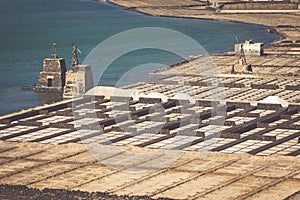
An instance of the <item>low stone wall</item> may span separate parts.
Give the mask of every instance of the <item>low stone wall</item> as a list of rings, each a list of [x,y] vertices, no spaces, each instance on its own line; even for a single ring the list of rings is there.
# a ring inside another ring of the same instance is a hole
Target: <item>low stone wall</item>
[[[224,10],[296,10],[298,9],[298,5],[295,3],[274,2],[241,2],[235,3],[236,2],[232,3],[224,4],[222,8]]]

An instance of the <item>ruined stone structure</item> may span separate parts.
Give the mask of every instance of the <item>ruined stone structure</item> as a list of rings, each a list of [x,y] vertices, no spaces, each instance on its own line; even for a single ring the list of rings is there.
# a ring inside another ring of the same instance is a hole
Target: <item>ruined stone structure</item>
[[[56,43],[53,44],[53,48],[52,57],[50,58],[45,58],[44,60],[43,67],[43,71],[41,72],[40,73],[37,85],[34,89],[34,91],[41,92],[62,92],[65,84],[65,80],[66,68],[65,59],[63,58],[58,58],[57,56],[56,47]]]
[[[93,87],[93,77],[91,69],[92,68],[88,65],[80,65],[78,61],[77,54],[77,48],[74,44],[73,46],[71,70],[68,70],[66,74],[66,82],[63,93],[63,98],[71,98],[80,96]]]
[[[43,70],[39,76],[38,82],[36,86],[27,86],[22,89],[28,90],[32,90],[36,92],[44,92],[48,93],[53,92],[63,93],[63,98],[69,98],[78,97],[82,95],[87,91],[93,87],[93,78],[92,74],[91,67],[87,65],[80,65],[78,60],[77,53],[77,46],[73,45],[72,59],[71,70],[66,70],[65,58],[58,58],[56,47],[56,43],[53,43],[52,52],[51,58],[44,58]]]
[[[63,97],[64,98],[71,98],[80,96],[86,92],[93,87],[93,78],[91,68],[89,65],[75,65],[72,70],[68,70],[66,74],[66,84],[64,88]]]

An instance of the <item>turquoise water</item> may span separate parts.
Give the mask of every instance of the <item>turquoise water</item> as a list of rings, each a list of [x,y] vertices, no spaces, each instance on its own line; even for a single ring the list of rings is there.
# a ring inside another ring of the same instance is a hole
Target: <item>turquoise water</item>
[[[32,85],[36,82],[39,72],[42,68],[43,59],[51,55],[51,46],[54,41],[58,44],[58,55],[65,58],[69,67],[71,56],[71,44],[73,40],[80,48],[79,60],[83,61],[85,57],[97,44],[111,36],[130,29],[144,27],[162,27],[180,31],[196,40],[209,52],[221,52],[233,50],[234,36],[239,36],[240,40],[252,39],[258,42],[269,42],[277,39],[279,35],[268,33],[266,27],[247,24],[206,20],[154,17],[126,10],[114,5],[85,0],[0,0],[0,15],[1,19],[0,28],[0,114],[3,114],[43,104],[52,99],[46,95],[22,91],[21,87],[25,85]],[[132,52],[115,61],[106,72],[99,84],[106,85],[114,85],[121,75],[135,66],[147,63],[162,63],[168,65],[181,60],[177,57],[169,53],[152,50],[145,50],[137,52]]]

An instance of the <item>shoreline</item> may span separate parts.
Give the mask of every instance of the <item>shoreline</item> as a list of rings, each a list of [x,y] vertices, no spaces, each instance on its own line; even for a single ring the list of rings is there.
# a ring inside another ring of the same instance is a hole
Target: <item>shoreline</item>
[[[273,28],[273,26],[268,25],[264,24],[254,23],[242,21],[234,20],[219,19],[211,18],[204,18],[198,17],[200,18],[189,16],[191,17],[178,16],[158,15],[154,15],[150,13],[144,11],[138,10],[135,8],[125,7],[127,6],[122,5],[117,3],[112,0],[105,0],[104,2],[100,0],[96,0],[97,2],[102,3],[108,3],[113,5],[118,6],[126,10],[131,11],[132,11],[143,14],[147,16],[161,17],[185,19],[195,19],[206,20],[219,21],[230,22],[234,22],[248,24],[259,25],[268,27]]]
[[[274,43],[287,39],[288,37],[285,33],[275,28],[280,25],[285,25],[293,27],[297,27],[294,22],[293,22],[287,18],[285,24],[281,23],[271,24],[275,22],[267,23],[266,24],[264,20],[256,21],[249,21],[248,16],[252,15],[256,17],[261,16],[267,15],[265,14],[257,13],[249,14],[229,14],[215,13],[211,11],[210,10],[211,13],[207,15],[208,14],[201,16],[202,15],[196,16],[190,16],[170,15],[166,15],[162,13],[160,14],[154,14],[141,9],[143,9],[143,7],[135,6],[137,7],[129,7],[125,5],[118,3],[117,0],[107,0],[104,2],[114,5],[119,6],[124,9],[126,10],[138,12],[148,16],[167,17],[178,18],[191,19],[212,20],[230,22],[249,24],[264,26],[270,29],[279,35],[279,38],[270,43],[271,47],[273,43]],[[273,16],[279,15],[283,17],[290,16],[294,16],[298,14],[286,14],[274,13],[267,14],[268,15],[275,15]],[[185,7],[179,6],[177,7],[180,8],[185,9]],[[104,1],[98,0],[96,1],[100,2]],[[240,18],[236,18],[236,17],[240,16]],[[300,23],[297,25],[300,26]],[[153,6],[154,10],[155,6]],[[158,10],[161,8],[157,8]],[[299,17],[300,19],[300,14]]]
[[[264,14],[271,15],[282,15],[284,16],[299,15],[300,18],[300,12],[299,10],[299,14],[295,14],[277,13],[240,13],[236,14],[220,13],[215,13],[211,11],[206,10],[211,13],[207,14],[203,14],[202,13],[203,17],[200,16],[201,13],[199,13],[199,17],[193,16],[182,16],[174,15],[154,14],[150,12],[146,12],[145,10],[141,10],[138,8],[143,8],[138,6],[134,7],[129,7],[116,2],[118,1],[116,0],[105,0],[106,3],[108,3],[119,6],[127,10],[133,11],[145,14],[145,15],[163,17],[185,18],[192,19],[200,19],[215,20],[224,21],[237,22],[249,24],[261,25],[269,27],[273,27],[277,26],[271,23],[266,23],[262,20],[259,22],[250,22],[246,20],[241,18],[233,20],[234,19],[223,18],[221,17],[230,16],[236,16],[241,15],[239,16],[252,15],[257,15],[253,17],[257,17],[259,15],[266,15]],[[289,24],[283,24],[285,25],[297,26],[290,23]],[[99,0],[95,0],[98,2],[103,3],[103,1]],[[153,11],[155,7],[156,6],[153,6]],[[281,24],[283,25],[281,22],[277,25]],[[182,8],[184,9],[186,7],[181,7]],[[300,26],[300,23],[297,24]],[[180,7],[179,5],[178,8],[180,8]],[[138,0],[133,0],[136,1]]]

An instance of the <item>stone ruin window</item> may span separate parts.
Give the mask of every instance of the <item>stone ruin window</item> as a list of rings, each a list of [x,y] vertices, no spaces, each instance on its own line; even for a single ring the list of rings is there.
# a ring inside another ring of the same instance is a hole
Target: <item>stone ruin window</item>
[[[54,77],[52,76],[47,76],[47,85],[48,87],[52,87],[52,82]]]
[[[52,79],[48,78],[48,81],[47,86],[50,87],[52,86]]]

